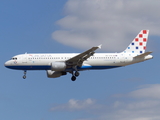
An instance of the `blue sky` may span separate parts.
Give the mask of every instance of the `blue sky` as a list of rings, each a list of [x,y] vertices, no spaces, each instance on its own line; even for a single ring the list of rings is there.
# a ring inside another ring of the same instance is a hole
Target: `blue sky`
[[[124,0],[63,0],[59,1],[55,0],[26,1],[14,0],[15,1],[7,0],[9,1],[2,0],[0,6],[0,13],[1,19],[0,26],[0,45],[1,57],[0,61],[1,65],[0,69],[1,73],[0,96],[0,119],[7,120],[13,119],[18,120],[72,120],[129,120],[160,120],[160,102],[159,65],[159,38],[160,40],[159,23],[160,17],[156,11],[159,11],[160,2],[153,0],[153,2],[147,1],[145,2],[137,0],[130,1]],[[4,67],[4,62],[11,58],[13,55],[22,54],[26,52],[31,53],[62,53],[64,52],[75,53],[84,51],[95,45],[103,44],[102,49],[96,52],[119,52],[126,48],[127,46],[138,33],[142,29],[149,29],[150,33],[148,42],[147,51],[153,51],[154,59],[144,62],[120,68],[100,71],[83,71],[74,83],[70,80],[71,74],[59,78],[53,79],[47,78],[46,71],[28,71],[26,80],[22,80],[23,71],[10,70]]]

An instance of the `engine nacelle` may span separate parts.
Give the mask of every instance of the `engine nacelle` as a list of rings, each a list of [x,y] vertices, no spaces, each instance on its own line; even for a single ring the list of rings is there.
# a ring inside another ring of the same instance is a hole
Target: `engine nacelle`
[[[66,69],[66,64],[63,62],[52,62],[51,65],[51,70],[54,71],[62,71]]]
[[[50,78],[55,78],[59,77],[63,75],[64,75],[68,74],[65,72],[57,71],[47,70],[47,76]]]

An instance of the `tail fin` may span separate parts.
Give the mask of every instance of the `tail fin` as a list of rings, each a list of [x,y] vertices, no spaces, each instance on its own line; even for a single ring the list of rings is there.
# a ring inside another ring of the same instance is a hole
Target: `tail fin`
[[[148,38],[149,30],[141,30],[140,32],[136,37],[130,44],[126,49],[124,52],[124,53],[128,53],[139,54],[137,55],[145,53],[147,42]]]

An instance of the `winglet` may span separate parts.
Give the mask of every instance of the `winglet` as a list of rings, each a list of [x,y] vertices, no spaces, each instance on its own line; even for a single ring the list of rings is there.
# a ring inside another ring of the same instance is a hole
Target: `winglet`
[[[100,49],[101,49],[102,44],[97,47]]]

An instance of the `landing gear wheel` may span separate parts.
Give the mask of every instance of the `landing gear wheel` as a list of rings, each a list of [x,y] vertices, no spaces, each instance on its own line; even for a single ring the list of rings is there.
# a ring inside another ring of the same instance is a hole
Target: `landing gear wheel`
[[[23,79],[26,79],[26,75],[27,71],[25,69],[24,72]]]
[[[80,73],[77,71],[75,73],[76,78],[77,77],[78,77]]]
[[[73,75],[71,78],[72,81],[75,81],[76,79],[75,75],[74,77]]]
[[[24,74],[23,79],[26,79],[26,75],[25,76]]]

